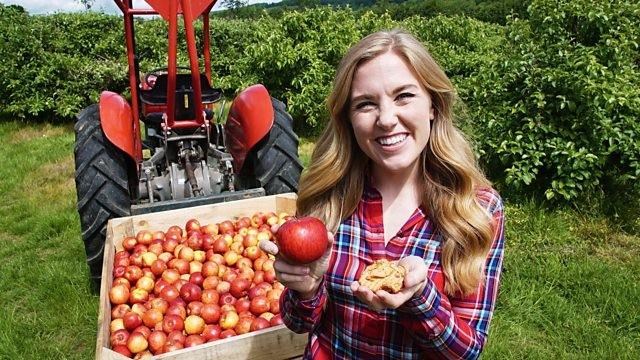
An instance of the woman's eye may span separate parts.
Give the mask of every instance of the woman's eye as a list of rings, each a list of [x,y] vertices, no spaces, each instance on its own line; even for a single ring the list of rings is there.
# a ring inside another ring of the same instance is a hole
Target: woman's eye
[[[369,101],[365,101],[356,104],[355,108],[359,110],[359,109],[363,109],[370,106],[373,106],[373,103]]]
[[[397,97],[398,100],[405,100],[411,98],[415,96],[415,94],[407,92],[400,93]]]

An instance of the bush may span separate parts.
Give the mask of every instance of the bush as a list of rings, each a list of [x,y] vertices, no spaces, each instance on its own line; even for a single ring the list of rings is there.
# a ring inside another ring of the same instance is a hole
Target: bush
[[[635,187],[640,173],[640,82],[638,32],[640,21],[640,6],[637,2],[620,0],[607,2],[536,0],[529,8],[529,21],[513,19],[507,27],[507,47],[503,59],[477,75],[467,100],[475,119],[474,127],[478,130],[478,145],[483,161],[492,175],[502,174],[498,180],[516,191],[543,195],[548,199],[574,201],[606,192],[603,183]]]

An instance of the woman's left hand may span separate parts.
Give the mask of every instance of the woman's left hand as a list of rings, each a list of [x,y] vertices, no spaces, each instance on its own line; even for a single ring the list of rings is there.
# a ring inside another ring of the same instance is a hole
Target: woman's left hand
[[[357,297],[372,309],[378,311],[388,308],[396,309],[417,294],[421,293],[426,285],[428,273],[428,269],[422,258],[415,256],[411,256],[400,259],[397,264],[404,267],[406,270],[403,287],[398,293],[393,294],[383,290],[379,290],[374,293],[368,288],[361,285],[356,281],[351,284],[351,289]]]

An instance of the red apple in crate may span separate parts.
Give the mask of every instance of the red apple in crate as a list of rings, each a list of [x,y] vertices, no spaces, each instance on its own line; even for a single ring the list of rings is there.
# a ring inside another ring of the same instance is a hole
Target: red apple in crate
[[[325,252],[327,248],[329,239],[328,240],[327,230],[323,222],[315,217],[304,217],[300,218],[291,218],[279,227],[276,236],[280,254],[293,263],[306,264],[314,261],[320,258]]]
[[[204,329],[205,325],[205,320],[201,317],[197,315],[189,315],[184,322],[184,329],[186,333],[190,335],[197,334],[201,334]]]
[[[201,299],[202,303],[207,304],[218,304],[219,300],[219,293],[214,289],[216,288],[205,288],[202,293]]]
[[[169,314],[164,317],[163,322],[163,331],[166,333],[170,333],[175,330],[180,330],[180,331],[184,329],[184,323],[183,319],[179,316],[177,315]]]
[[[255,331],[270,327],[271,326],[268,320],[262,317],[257,317],[253,319],[253,320],[250,327],[250,331]]]
[[[250,310],[254,315],[258,316],[261,314],[270,310],[270,306],[269,302],[266,297],[266,296],[261,295],[256,297],[251,300],[250,306]]]
[[[130,293],[129,289],[126,286],[122,285],[117,285],[113,287],[112,287],[109,293],[109,296],[112,303],[117,305],[126,303],[128,301]]]
[[[168,340],[165,344],[162,349],[162,352],[165,353],[179,350],[184,348],[184,343],[182,342],[178,342],[170,341]]]
[[[234,306],[236,310],[239,314],[245,311],[249,311],[251,302],[248,298],[240,298],[242,299],[238,299],[235,303]]]
[[[223,330],[220,334],[220,339],[224,339],[232,337],[237,335],[233,329],[225,329],[227,330]]]
[[[133,357],[133,353],[130,351],[126,345],[117,345],[112,348],[112,350],[120,354],[130,358]]]
[[[167,342],[171,342],[183,344],[186,338],[186,336],[182,330],[175,330],[167,334]]]
[[[137,241],[135,237],[125,237],[122,242],[122,245],[125,250],[129,252],[132,252],[134,248],[137,244]]]
[[[222,330],[219,325],[208,324],[210,325],[206,325],[204,330],[202,334],[203,338],[208,342],[212,340],[216,340],[220,338],[220,334]]]
[[[112,333],[111,332],[110,339],[111,346],[112,348],[115,346],[120,345],[124,345],[126,346],[130,333],[125,329],[119,329]]]
[[[127,330],[132,331],[136,329],[138,327],[143,324],[141,316],[136,313],[132,311],[130,311],[125,314],[122,319],[125,327]]]
[[[186,222],[185,229],[187,232],[196,231],[200,231],[200,228],[201,226],[198,220],[196,219],[190,219]]]
[[[253,320],[253,318],[249,317],[240,317],[234,329],[234,330],[238,336],[239,335],[247,333],[250,331],[250,327]]]
[[[140,333],[134,333],[129,336],[129,338],[127,344],[128,349],[133,353],[138,353],[143,351],[147,349],[148,345],[148,342],[144,335]]]
[[[130,305],[126,304],[120,304],[112,308],[111,315],[112,319],[118,319],[123,317],[127,312],[131,311]]]
[[[146,340],[151,333],[151,330],[145,325],[141,325],[139,326],[131,332],[132,335],[136,333],[139,333],[142,334]]]
[[[153,309],[151,309],[147,310],[142,316],[142,320],[145,325],[150,328],[154,328],[157,323],[162,321],[163,319],[163,314],[160,310],[151,308]]]
[[[239,318],[238,314],[234,311],[223,312],[219,321],[219,324],[223,330],[227,330],[232,329],[235,327],[239,320]],[[234,334],[235,336],[235,331]]]
[[[251,283],[248,279],[241,277],[236,277],[235,279],[230,282],[230,286],[229,293],[235,297],[240,298],[246,295],[247,291],[250,287]]]
[[[149,349],[155,354],[156,354],[161,351],[162,351],[163,346],[166,344],[167,340],[167,335],[162,331],[153,331],[148,337]]]
[[[205,343],[205,341],[203,337],[198,334],[192,334],[186,337],[184,344],[184,347],[187,348],[194,346],[200,345]]]
[[[281,314],[276,314],[278,315],[274,315],[270,320],[271,327],[272,326],[274,326],[283,324],[283,321],[281,317]]]
[[[200,301],[202,293],[201,289],[198,285],[188,282],[180,288],[180,296],[185,302]]]
[[[219,306],[216,304],[212,303],[208,303],[203,306],[200,316],[204,319],[207,324],[214,324],[218,322],[220,318],[221,314],[221,310]]]
[[[187,314],[190,315],[196,315],[200,316],[201,313],[204,306],[204,303],[200,301],[192,301],[187,304]]]

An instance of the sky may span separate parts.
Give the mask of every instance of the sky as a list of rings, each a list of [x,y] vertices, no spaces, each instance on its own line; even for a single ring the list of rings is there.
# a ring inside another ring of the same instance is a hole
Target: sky
[[[31,14],[43,14],[59,12],[71,12],[84,10],[83,6],[80,2],[73,0],[0,0],[0,3],[4,5],[19,5],[23,7]],[[119,14],[120,12],[117,8],[113,0],[95,0],[93,4],[92,10],[101,11],[108,13]],[[248,4],[261,3],[271,3],[278,2],[281,0],[248,0]],[[134,0],[134,6],[142,8],[149,6],[142,0]],[[217,4],[215,5],[214,10],[219,8],[223,0],[219,0]]]

